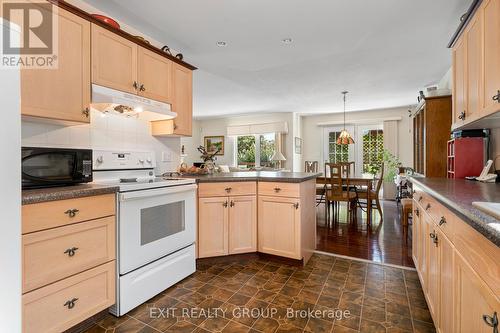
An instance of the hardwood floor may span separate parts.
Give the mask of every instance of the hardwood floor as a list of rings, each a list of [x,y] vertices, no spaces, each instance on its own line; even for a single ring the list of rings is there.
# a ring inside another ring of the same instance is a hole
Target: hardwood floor
[[[384,220],[380,222],[380,216],[377,210],[373,210],[372,217],[372,222],[369,227],[366,222],[366,213],[358,209],[357,214],[357,221],[346,223],[346,208],[345,204],[341,204],[338,222],[331,224],[329,228],[325,226],[325,212],[323,203],[317,207],[317,218],[318,222],[317,233],[317,250],[341,255],[370,260],[381,263],[391,264],[409,267],[415,267],[411,255],[411,225],[408,231],[404,230],[400,222],[400,208],[394,201],[381,201]]]

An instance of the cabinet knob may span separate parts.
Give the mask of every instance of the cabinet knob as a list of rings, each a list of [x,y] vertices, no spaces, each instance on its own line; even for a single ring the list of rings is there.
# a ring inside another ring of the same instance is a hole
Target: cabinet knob
[[[145,84],[141,84],[139,88],[140,91],[145,91],[146,89],[144,85]]]
[[[179,127],[174,123],[173,128],[175,130]]]
[[[441,218],[439,222],[439,226],[440,226],[446,223],[447,222],[445,217],[444,216],[442,217]]]
[[[232,189],[231,187],[227,187],[229,188],[225,188],[225,191],[228,193],[230,193]]]
[[[68,307],[66,308],[70,309],[74,308],[75,304],[78,299],[79,298],[73,298],[73,299],[66,301],[63,306]]]
[[[228,207],[228,203],[226,200],[223,204],[223,207],[227,208]]]
[[[466,116],[466,112],[464,111],[462,111],[458,117],[460,120],[465,120]]]
[[[133,83],[133,88],[137,90],[138,88],[138,84],[135,80]]]
[[[431,207],[430,203],[428,203],[425,208],[426,211],[430,209]]]
[[[492,97],[493,100],[498,102],[499,104],[500,102],[500,90],[497,90],[497,94]]]
[[[90,112],[89,108],[88,107],[86,108],[83,110],[82,109],[82,114],[87,118],[89,118]]]
[[[418,200],[418,202],[421,202],[423,198],[421,195]]]
[[[416,208],[415,211],[416,216],[418,217],[420,213],[418,208]]]
[[[79,212],[79,210],[77,209],[69,209],[63,213],[67,214],[70,218],[71,218],[75,217],[77,212]]]
[[[299,203],[296,203],[292,205],[295,207],[293,208],[298,209],[299,207]]]
[[[493,328],[493,333],[498,333],[498,319],[497,312],[494,312],[493,316],[485,315],[483,315],[483,320],[488,326]]]
[[[435,232],[434,230],[433,232],[429,234],[430,238],[433,239],[433,244],[434,242],[435,246],[438,246],[438,237],[436,233]]]
[[[66,254],[70,257],[74,256],[76,252],[79,249],[76,247],[71,247],[73,248],[69,248],[64,251],[64,254]]]
[[[235,203],[232,199],[230,202],[230,207],[234,207],[235,205]]]
[[[281,188],[277,187],[276,188],[275,186],[274,191],[277,193],[281,191]]]

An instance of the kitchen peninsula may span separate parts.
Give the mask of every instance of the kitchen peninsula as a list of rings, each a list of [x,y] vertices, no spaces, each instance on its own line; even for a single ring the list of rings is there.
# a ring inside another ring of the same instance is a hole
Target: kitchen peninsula
[[[202,258],[256,252],[289,258],[306,264],[315,249],[316,237],[316,224],[315,203],[316,187],[315,178],[319,175],[311,173],[256,171],[258,172],[247,172],[223,173],[210,175],[188,176],[196,179],[198,183],[198,258]]]

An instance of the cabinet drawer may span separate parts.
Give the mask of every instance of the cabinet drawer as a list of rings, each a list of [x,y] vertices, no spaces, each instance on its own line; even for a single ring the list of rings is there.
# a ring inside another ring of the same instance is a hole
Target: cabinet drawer
[[[115,303],[115,262],[113,261],[63,280],[31,292],[27,293],[22,296],[23,309],[23,332],[27,333],[34,332],[61,332],[107,308]],[[67,305],[68,301],[75,299],[73,308]]]
[[[284,197],[289,197],[300,198],[300,183],[269,182],[259,182],[258,187],[258,191],[259,195],[264,195]]]
[[[104,195],[87,197],[39,203],[22,206],[22,232],[23,234],[66,225],[84,221],[108,216],[115,215],[115,194]],[[69,211],[74,211],[73,215]]]
[[[452,213],[449,210],[428,194],[421,191],[417,191],[414,195],[414,199],[418,204],[420,206],[420,210],[426,212],[434,223],[438,226],[449,239],[453,241],[455,226],[457,222],[457,217]]]
[[[247,182],[233,182],[211,183],[203,183],[199,184],[198,192],[200,197],[206,197],[227,196],[248,195],[252,195],[256,194],[256,182],[252,181]]]
[[[23,293],[35,289],[115,259],[115,217],[109,217],[57,228],[24,235],[22,240],[23,246]]]

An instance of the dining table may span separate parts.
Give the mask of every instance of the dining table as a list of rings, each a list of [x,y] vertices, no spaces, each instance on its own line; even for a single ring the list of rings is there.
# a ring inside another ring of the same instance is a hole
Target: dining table
[[[350,186],[358,186],[365,187],[368,189],[372,189],[372,184],[374,180],[374,175],[370,174],[358,174],[351,177],[342,178],[344,184],[348,184]],[[367,197],[368,195],[367,204],[367,221],[368,225],[371,221],[372,199],[370,196],[370,191],[367,191]],[[329,178],[324,176],[324,174],[322,174],[316,178],[316,184],[321,185],[327,184]]]

